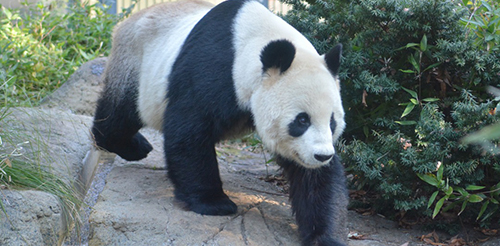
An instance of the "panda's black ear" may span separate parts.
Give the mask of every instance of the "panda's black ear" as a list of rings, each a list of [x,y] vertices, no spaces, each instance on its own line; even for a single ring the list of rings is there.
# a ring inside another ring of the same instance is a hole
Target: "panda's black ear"
[[[284,73],[290,66],[295,56],[296,50],[294,45],[290,41],[286,40],[276,40],[269,43],[265,46],[261,52],[260,57],[261,61],[263,65],[263,72],[265,72],[271,68],[276,68],[280,70],[280,73]]]
[[[325,60],[328,68],[331,72],[334,75],[338,75],[341,60],[342,48],[342,44],[338,44],[328,52],[324,57]]]

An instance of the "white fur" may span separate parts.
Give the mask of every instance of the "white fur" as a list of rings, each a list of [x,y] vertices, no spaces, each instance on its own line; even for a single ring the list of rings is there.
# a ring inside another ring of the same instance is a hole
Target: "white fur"
[[[272,151],[297,162],[308,168],[315,168],[325,165],[329,161],[321,162],[314,158],[314,154],[325,155],[333,155],[335,151],[333,145],[343,131],[345,124],[338,79],[333,77],[327,68],[323,56],[319,55],[307,39],[292,27],[256,2],[248,2],[237,15],[234,40],[236,55],[233,71],[236,91],[240,106],[250,110],[253,114],[257,131],[266,147]],[[290,68],[282,76],[276,69],[263,76],[260,58],[260,51],[272,40],[285,39],[293,43],[296,48],[295,58]],[[309,114],[311,118],[311,126],[301,137],[291,137],[288,132],[288,125],[301,111]],[[336,128],[333,134],[330,129],[330,118],[333,112],[336,123]]]
[[[149,18],[144,18],[144,26],[149,25],[156,26],[154,36],[151,36],[149,40],[143,40],[144,44],[144,51],[140,75],[139,88],[138,106],[141,119],[147,126],[152,127],[158,130],[162,130],[163,117],[167,102],[166,96],[168,84],[168,76],[184,42],[190,32],[196,24],[210,9],[209,4],[192,6],[191,12],[176,12],[177,8],[169,9],[168,18],[161,18],[158,16],[149,16]],[[147,27],[148,31],[151,31],[152,27]]]
[[[301,48],[315,54],[316,52],[314,48],[307,39],[286,22],[271,12],[262,5],[254,1],[246,3],[242,8],[236,17],[234,28],[234,34],[233,41],[235,48],[235,60],[233,70],[233,76],[235,83],[236,92],[240,106],[248,110],[250,109],[250,98],[262,81],[262,64],[260,61],[260,51],[271,41],[281,39],[286,39],[292,42],[296,48]]]

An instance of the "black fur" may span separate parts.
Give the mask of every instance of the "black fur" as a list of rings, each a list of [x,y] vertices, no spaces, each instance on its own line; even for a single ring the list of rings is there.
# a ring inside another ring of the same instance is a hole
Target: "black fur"
[[[274,67],[280,69],[280,73],[284,73],[291,65],[295,56],[296,50],[294,45],[290,41],[284,40],[277,40],[271,42],[264,47],[262,51],[260,56],[263,67],[263,72],[265,72],[269,69]]]
[[[348,200],[345,182],[344,170],[337,155],[334,155],[329,164],[317,169],[308,169],[303,167],[298,164],[279,156],[276,159],[277,163],[282,167],[290,185],[290,198],[292,205],[292,210],[295,215],[303,245],[339,246],[344,245],[347,238],[346,231],[347,202]]]
[[[338,75],[338,73],[340,66],[342,50],[342,44],[338,44],[333,48],[326,54],[325,55],[325,60],[327,65],[329,69],[333,75]]]
[[[138,75],[134,70],[128,73],[122,74],[113,74],[107,73],[104,79],[105,87],[98,101],[93,123],[92,132],[96,145],[118,155],[128,161],[133,161],[145,158],[149,152],[154,148],[151,145],[138,130],[143,127],[136,109],[136,100],[132,95],[138,95],[137,85]],[[127,80],[136,82],[124,88],[123,95],[113,95],[117,88],[112,88],[108,81],[112,75],[122,77],[123,81]],[[113,58],[108,62],[113,62]]]
[[[293,137],[298,137],[304,134],[307,130],[311,124],[309,115],[307,113],[303,112],[298,114],[294,120],[288,126],[289,134]]]
[[[334,117],[333,113],[330,120],[330,128],[332,132],[333,133],[334,133],[336,128],[336,122],[334,118]]]
[[[177,198],[185,203],[189,209],[201,214],[214,215],[222,215],[231,214],[237,212],[237,206],[223,193],[214,146],[224,134],[243,119],[248,119],[247,125],[251,124],[251,113],[238,108],[232,76],[232,69],[234,61],[234,48],[232,42],[232,25],[237,12],[245,1],[225,1],[213,9],[197,23],[187,38],[173,66],[167,96],[169,101],[166,109],[164,122],[165,152],[167,161],[168,175],[175,185],[175,194]]]

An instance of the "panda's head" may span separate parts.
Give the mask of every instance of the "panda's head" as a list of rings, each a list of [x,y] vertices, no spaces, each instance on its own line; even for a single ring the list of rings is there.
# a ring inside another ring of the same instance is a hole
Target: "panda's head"
[[[339,69],[342,46],[338,45],[325,55],[320,56],[315,52],[295,46],[287,40],[276,40],[267,44],[262,50],[260,56],[262,64],[262,83],[252,97],[251,101],[256,129],[267,148],[283,157],[294,161],[307,168],[317,168],[329,163],[335,153],[334,144],[343,131],[345,125],[344,118],[344,113],[340,96],[340,87],[337,75]]]

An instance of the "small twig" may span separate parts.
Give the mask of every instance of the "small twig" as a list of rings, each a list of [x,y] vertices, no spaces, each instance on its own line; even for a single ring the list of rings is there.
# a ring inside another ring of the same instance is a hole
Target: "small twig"
[[[265,151],[265,150],[262,143],[259,145],[263,155],[265,161],[266,171],[266,177],[269,177],[269,165]]]
[[[40,42],[44,40],[42,39],[44,39],[58,26],[55,26],[53,27],[46,33],[41,37]]]
[[[466,242],[470,242],[469,234],[467,230],[463,230],[464,233],[466,237]],[[458,218],[460,222],[462,229],[466,228],[465,227],[463,223],[462,219],[459,215]]]
[[[485,194],[488,193],[492,193],[500,190],[500,188],[496,188],[498,189],[490,190],[491,191],[478,192],[481,193]]]
[[[375,162],[377,162],[384,157],[390,153],[388,152],[387,152],[381,156],[378,158],[377,158]]]
[[[284,194],[272,192],[263,191],[263,190],[256,189],[249,187],[241,185],[240,186],[246,189],[252,190],[258,192],[266,194],[279,196],[286,197],[286,195]]]

